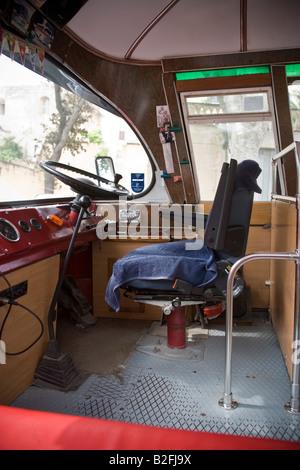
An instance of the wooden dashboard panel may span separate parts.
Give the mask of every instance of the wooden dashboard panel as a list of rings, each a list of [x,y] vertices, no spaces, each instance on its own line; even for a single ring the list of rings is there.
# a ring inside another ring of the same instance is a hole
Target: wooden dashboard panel
[[[40,318],[44,325],[44,333],[42,337],[31,349],[20,355],[11,356],[6,354],[6,364],[0,363],[0,404],[5,406],[9,404],[32,383],[35,371],[41,358],[45,352],[48,340],[47,315],[58,278],[60,257],[59,254],[7,274],[7,278],[12,286],[24,281],[28,280],[28,289],[27,294],[17,299],[18,302],[31,310]],[[15,353],[23,350],[30,346],[39,335],[41,330],[41,326],[35,318],[22,308],[17,306],[13,306],[3,331],[2,338],[5,344],[6,352]],[[0,324],[1,326],[8,310],[8,305],[0,307]],[[7,284],[1,276],[0,279],[0,292],[7,288]]]
[[[295,263],[288,260],[271,260],[270,308],[273,322],[280,344],[283,355],[286,361],[287,368],[291,376],[292,370],[293,339],[294,321],[295,283]],[[293,252],[296,248],[296,231],[297,211],[295,205],[286,202],[274,201],[272,204],[272,232],[271,249],[275,252]]]

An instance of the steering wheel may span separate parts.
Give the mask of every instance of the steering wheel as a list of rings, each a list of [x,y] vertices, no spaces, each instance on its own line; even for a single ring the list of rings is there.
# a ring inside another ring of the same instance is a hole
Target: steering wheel
[[[125,196],[130,199],[132,197],[127,189],[117,183],[96,175],[74,167],[61,163],[49,160],[40,162],[40,167],[47,172],[51,174],[68,186],[76,193],[82,195],[86,195],[93,199],[103,199],[108,200],[117,199],[121,196]],[[78,174],[78,177],[72,177],[61,171],[57,170],[57,168]],[[97,185],[93,180],[97,180]],[[101,182],[103,185],[100,186]]]

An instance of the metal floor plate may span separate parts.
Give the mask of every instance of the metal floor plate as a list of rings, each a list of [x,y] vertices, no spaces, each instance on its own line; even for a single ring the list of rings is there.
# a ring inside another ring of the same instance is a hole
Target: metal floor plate
[[[239,404],[236,410],[225,411],[218,406],[218,400],[223,397],[224,383],[224,326],[215,325],[209,329],[209,336],[195,340],[197,348],[201,350],[198,361],[184,358],[166,359],[157,353],[165,340],[160,336],[153,336],[150,331],[141,338],[136,348],[130,355],[120,374],[102,377],[97,375],[91,375],[76,391],[64,392],[38,387],[33,385],[17,398],[11,406],[134,423],[161,427],[280,439],[300,442],[300,415],[291,415],[284,408],[284,404],[289,401],[291,392],[290,381],[273,327],[264,321],[264,316],[258,315],[251,326],[236,325],[234,329],[232,371],[233,369],[232,388],[234,398]],[[148,350],[152,344],[154,348],[149,355]]]

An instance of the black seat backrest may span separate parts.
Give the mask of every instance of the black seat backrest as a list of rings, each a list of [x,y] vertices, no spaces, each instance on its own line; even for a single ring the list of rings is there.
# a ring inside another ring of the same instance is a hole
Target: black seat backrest
[[[232,263],[233,263],[245,255],[248,237],[253,201],[254,192],[249,189],[244,189],[239,191],[234,192],[232,198],[231,209],[226,232],[225,241],[223,249],[217,251],[219,259],[226,259]]]
[[[235,177],[237,164],[237,161],[232,159],[230,163],[223,163],[221,174],[214,200],[206,225],[204,240],[205,245],[217,251],[223,249],[224,247],[229,217],[231,209],[231,204],[234,188]]]
[[[235,181],[237,165],[237,161],[232,159],[229,164],[227,163],[223,164],[221,175],[212,208],[209,215],[205,231],[204,241],[205,245],[215,250],[219,259],[225,259],[233,263],[238,259],[244,256],[246,248],[253,202],[254,191],[246,188],[235,191]]]

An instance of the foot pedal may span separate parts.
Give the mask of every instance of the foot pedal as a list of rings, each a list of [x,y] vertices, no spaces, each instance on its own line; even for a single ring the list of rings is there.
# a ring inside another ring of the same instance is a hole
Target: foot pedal
[[[81,291],[75,280],[71,275],[65,276],[60,294],[59,299],[58,298],[60,304],[65,310],[69,312],[71,320],[75,324],[80,327],[89,327],[94,325],[97,323],[97,319],[92,315],[92,307],[86,298]]]

